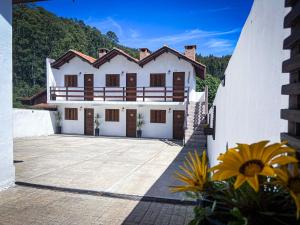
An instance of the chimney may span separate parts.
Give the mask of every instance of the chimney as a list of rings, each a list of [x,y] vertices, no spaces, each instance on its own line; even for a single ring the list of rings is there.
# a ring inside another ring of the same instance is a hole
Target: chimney
[[[193,60],[195,60],[196,56],[196,45],[187,45],[186,47],[185,45],[185,50],[184,55],[189,58]]]
[[[150,55],[151,53],[149,49],[147,48],[142,48],[138,49],[140,50],[140,60],[141,60]]]
[[[100,48],[98,52],[98,57],[100,58],[105,55],[108,51],[108,49],[104,48]]]

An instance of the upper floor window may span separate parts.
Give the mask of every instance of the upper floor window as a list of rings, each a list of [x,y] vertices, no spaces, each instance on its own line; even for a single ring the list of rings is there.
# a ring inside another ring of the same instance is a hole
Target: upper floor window
[[[166,110],[150,110],[150,122],[153,123],[166,123]]]
[[[120,75],[118,74],[106,74],[106,87],[120,87]]]
[[[78,120],[78,109],[76,108],[65,108],[65,120]]]
[[[77,75],[65,75],[64,79],[65,85],[65,87],[76,87],[78,86]]]
[[[105,109],[105,121],[116,122],[120,121],[119,120],[119,109]]]
[[[150,87],[165,87],[166,83],[165,85],[165,74],[163,73],[159,73],[161,74],[150,74]]]

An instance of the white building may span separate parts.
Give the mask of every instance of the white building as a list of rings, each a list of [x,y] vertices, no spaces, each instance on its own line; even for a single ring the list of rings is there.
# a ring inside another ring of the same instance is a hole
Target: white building
[[[285,0],[255,0],[250,13],[241,33],[240,37],[225,73],[225,79],[219,87],[213,104],[216,108],[216,115],[210,110],[211,126],[213,126],[213,117],[215,117],[215,137],[208,136],[208,152],[211,165],[217,164],[217,158],[219,154],[225,152],[227,147],[234,147],[238,143],[251,143],[263,140],[269,140],[272,142],[280,142],[280,132],[287,132],[287,121],[280,119],[280,110],[283,108],[288,108],[288,97],[281,95],[281,86],[288,83],[288,74],[282,73],[282,62],[289,57],[289,50],[283,50],[283,43],[285,38],[290,34],[290,30],[283,27],[284,21],[284,16],[288,13],[289,9],[284,7]]]
[[[205,66],[195,60],[196,46],[185,46],[184,54],[165,46],[152,53],[146,48],[140,49],[140,59],[135,59],[121,50],[116,48],[109,51],[105,49],[99,49],[99,58],[95,59],[77,51],[71,50],[55,60],[47,59],[47,104],[55,104],[62,115],[62,133],[94,135],[94,119],[97,113],[100,117],[100,135],[136,137],[137,119],[139,113],[143,118],[142,137],[156,138],[183,139],[187,122],[188,104],[194,105],[205,101],[205,93],[196,91],[196,76],[205,79]]]
[[[12,0],[5,0],[0,2],[0,69],[0,92],[1,96],[0,107],[0,124],[1,122],[0,131],[0,189],[8,187],[14,184],[15,172],[13,161],[13,135],[12,127],[13,129],[12,110]]]

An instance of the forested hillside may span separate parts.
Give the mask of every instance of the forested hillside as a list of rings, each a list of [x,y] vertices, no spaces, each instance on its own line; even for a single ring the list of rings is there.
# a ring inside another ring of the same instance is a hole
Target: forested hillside
[[[105,34],[93,27],[87,25],[82,21],[74,19],[68,19],[59,17],[42,8],[31,4],[14,6],[13,11],[13,71],[14,93],[14,99],[23,96],[30,96],[34,94],[45,87],[46,76],[45,61],[46,57],[52,58],[56,58],[65,52],[70,49],[74,49],[96,58],[98,49],[104,47],[109,49],[117,47],[122,49],[134,57],[138,57],[138,50],[123,46],[118,43],[118,38],[114,33],[110,31]],[[207,66],[207,73],[217,77],[222,77],[230,56],[221,57],[197,55],[197,59]]]
[[[205,56],[197,55],[196,58],[197,60],[207,66],[207,73],[217,77],[220,78],[224,75],[224,72],[226,68],[231,56],[229,55],[220,57],[212,56],[214,55]]]
[[[58,17],[42,8],[32,5],[22,6],[15,6],[13,10],[13,70],[14,92],[16,96],[27,96],[33,94],[45,86],[45,61],[46,57],[56,58],[65,52],[70,49],[74,49],[96,58],[98,49],[104,47],[110,49],[115,46],[124,50],[137,58],[137,50],[122,46],[117,43],[117,38],[113,32],[107,32],[107,34],[103,34],[98,29],[88,26],[82,21]]]

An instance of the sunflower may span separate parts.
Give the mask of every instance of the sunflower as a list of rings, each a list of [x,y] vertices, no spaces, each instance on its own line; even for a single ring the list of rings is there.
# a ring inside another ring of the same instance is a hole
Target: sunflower
[[[202,155],[202,159],[195,149],[193,156],[193,154],[189,152],[183,166],[179,166],[179,167],[183,173],[179,173],[177,170],[175,173],[175,178],[180,181],[184,183],[184,185],[176,186],[172,186],[170,190],[173,192],[185,192],[189,191],[194,192],[203,192],[205,188],[205,184],[207,183],[208,176],[208,165],[207,158],[205,150]]]
[[[297,162],[296,158],[291,156],[286,155],[286,153],[294,153],[293,149],[286,146],[286,142],[278,143],[266,146],[269,141],[261,141],[261,142],[250,144],[252,145],[244,144],[237,144],[237,147],[229,149],[226,153],[219,156],[218,160],[221,161],[218,165],[209,170],[214,172],[213,179],[219,181],[228,179],[232,177],[236,177],[234,188],[237,189],[245,182],[247,181],[250,186],[258,193],[259,187],[258,175],[265,176],[275,176],[274,165],[284,165]]]
[[[276,173],[277,174],[281,184],[288,190],[291,196],[295,202],[297,210],[296,212],[297,218],[298,220],[300,217],[300,175],[298,166],[295,164],[294,163],[292,172],[289,170],[285,168],[276,168],[274,169]]]

